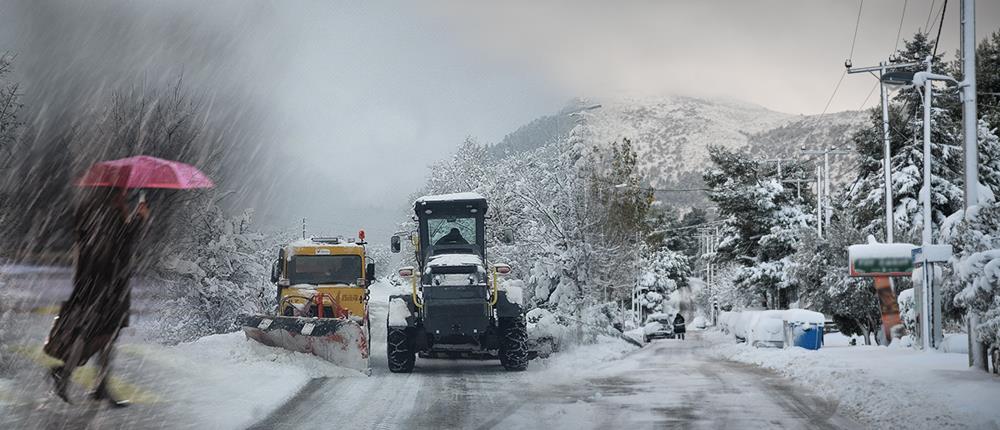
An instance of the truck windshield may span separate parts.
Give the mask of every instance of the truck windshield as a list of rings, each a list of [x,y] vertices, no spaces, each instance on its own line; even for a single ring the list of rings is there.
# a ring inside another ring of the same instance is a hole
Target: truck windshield
[[[428,219],[428,233],[431,244],[438,245],[465,245],[476,244],[476,218],[434,218]]]
[[[356,255],[333,255],[305,256],[301,255],[292,257],[288,264],[288,277],[291,284],[326,284],[339,283],[348,284],[355,283],[362,275],[362,267],[361,257]]]

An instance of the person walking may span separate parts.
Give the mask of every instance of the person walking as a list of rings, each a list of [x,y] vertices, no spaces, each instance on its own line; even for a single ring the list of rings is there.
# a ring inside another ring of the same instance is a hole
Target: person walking
[[[681,314],[678,312],[673,322],[673,326],[675,338],[683,340],[685,336],[686,331],[685,320]]]
[[[76,368],[87,363],[92,356],[97,355],[100,367],[96,389],[91,395],[94,400],[105,400],[115,407],[126,407],[129,401],[116,398],[108,389],[107,382],[110,376],[113,347],[122,328],[129,325],[131,290],[129,282],[134,269],[134,248],[149,219],[149,209],[143,198],[133,211],[128,208],[125,188],[93,188],[85,198],[75,212],[75,269],[71,296],[62,306],[43,349],[46,354],[64,363],[51,369],[55,394],[68,403],[72,403],[67,392],[70,378]]]

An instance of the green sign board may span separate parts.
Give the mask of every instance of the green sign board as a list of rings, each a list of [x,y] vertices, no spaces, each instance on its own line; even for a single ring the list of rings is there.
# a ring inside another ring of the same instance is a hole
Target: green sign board
[[[914,262],[911,251],[916,247],[910,244],[866,244],[864,245],[853,245],[849,247],[850,275],[856,277],[865,277],[888,276],[899,277],[910,276],[914,267]]]

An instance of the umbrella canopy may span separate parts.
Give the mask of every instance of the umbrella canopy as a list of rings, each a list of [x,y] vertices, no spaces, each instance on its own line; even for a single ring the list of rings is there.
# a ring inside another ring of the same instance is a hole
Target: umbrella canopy
[[[131,189],[137,188],[184,189],[207,188],[214,187],[214,182],[196,167],[180,162],[161,159],[149,156],[136,156],[127,158],[100,162],[91,166],[76,185],[82,187],[114,187]]]

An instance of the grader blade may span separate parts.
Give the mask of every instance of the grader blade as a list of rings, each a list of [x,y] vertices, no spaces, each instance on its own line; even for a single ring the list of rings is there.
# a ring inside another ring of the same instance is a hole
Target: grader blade
[[[321,318],[257,315],[243,315],[240,320],[246,337],[265,345],[303,353],[313,354],[339,366],[365,372],[369,372],[369,341],[367,331],[362,325],[352,320],[333,318]]]

